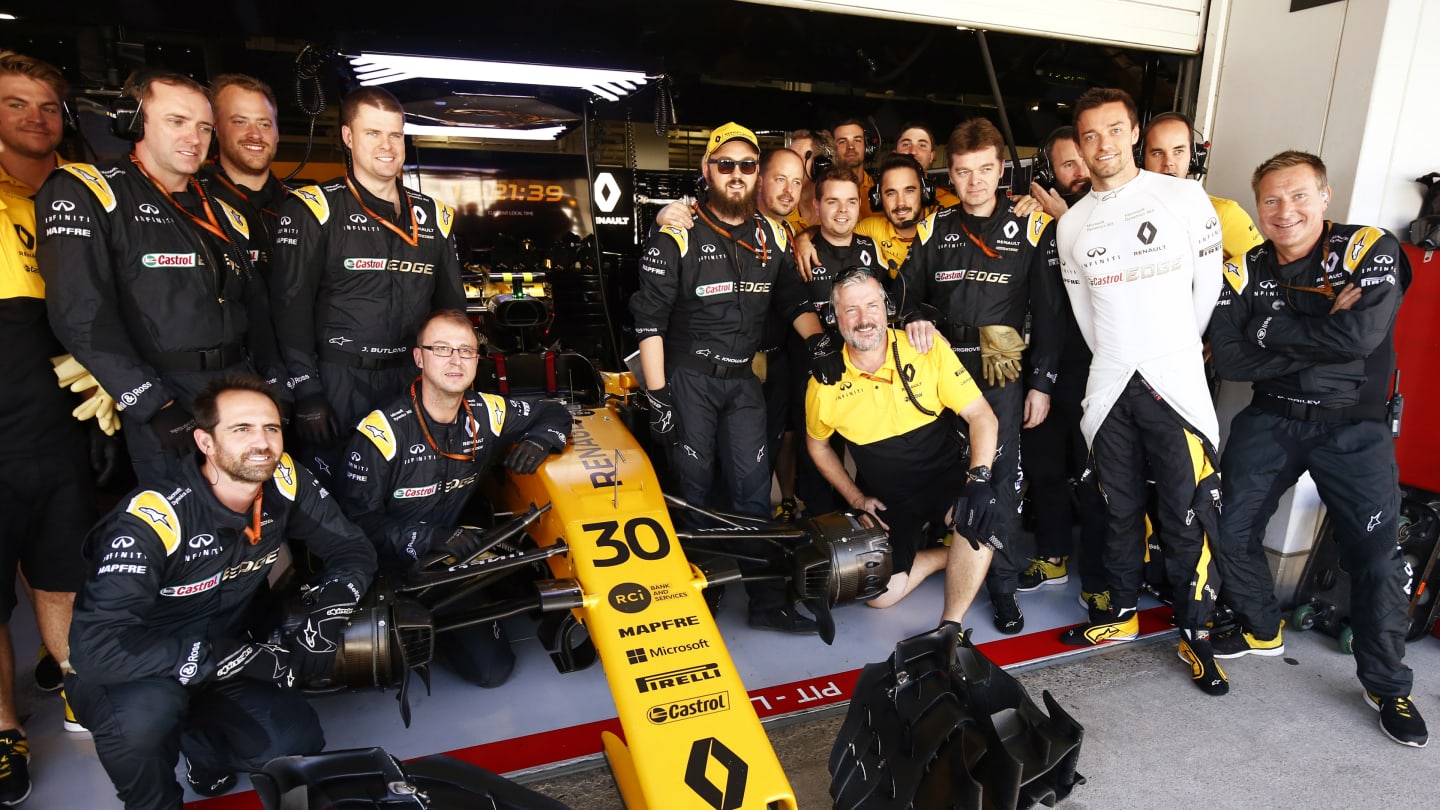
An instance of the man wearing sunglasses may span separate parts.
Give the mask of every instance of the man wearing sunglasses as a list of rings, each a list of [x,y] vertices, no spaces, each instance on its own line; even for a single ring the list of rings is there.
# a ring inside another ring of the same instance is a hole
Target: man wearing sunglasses
[[[1021,217],[1013,212],[998,185],[1003,172],[1003,137],[990,121],[979,117],[957,125],[947,143],[951,178],[962,205],[934,213],[917,225],[917,237],[900,272],[897,292],[904,295],[901,311],[911,340],[921,352],[929,349],[937,330],[945,336],[985,395],[1000,422],[1000,439],[995,462],[996,491],[1002,507],[995,531],[998,542],[987,581],[996,629],[1010,635],[1022,631],[1025,622],[1016,598],[1020,559],[1013,544],[1022,476],[1020,465],[1020,428],[1040,425],[1048,415],[1050,394],[1057,378],[1063,322],[1053,220],[1043,212]],[[1029,347],[1022,335],[1028,317],[1033,329]],[[934,308],[922,313],[921,304]]]
[[[572,423],[566,408],[554,401],[505,398],[473,391],[480,346],[473,327],[463,311],[445,310],[430,314],[419,331],[411,356],[421,373],[405,393],[365,417],[349,440],[342,499],[345,510],[378,547],[381,564],[393,568],[414,568],[428,563],[449,564],[466,561],[482,548],[482,532],[460,525],[467,506],[478,491],[481,476],[503,452],[505,466],[514,474],[532,474],[550,453],[564,450]],[[440,653],[464,679],[489,689],[506,681],[514,666],[514,654],[500,622],[490,622],[441,634],[437,639]]]
[[[771,310],[774,284],[799,284],[783,226],[756,212],[755,195],[760,153],[756,136],[747,128],[731,122],[712,131],[701,165],[708,192],[694,209],[694,228],[663,226],[649,239],[640,259],[640,288],[631,299],[655,446],[668,453],[681,497],[694,505],[715,505],[751,515],[769,516],[771,467],[767,458],[766,407],[761,385],[750,365],[761,345],[767,312]],[[750,626],[792,632],[815,633],[815,624],[786,603],[783,587],[773,582],[748,583]],[[729,501],[713,504],[715,471],[724,476]]]
[[[1409,698],[1414,675],[1403,662],[1412,573],[1398,546],[1400,496],[1388,400],[1395,364],[1393,329],[1403,295],[1412,277],[1408,259],[1394,236],[1379,228],[1330,222],[1323,218],[1331,196],[1324,163],[1316,155],[1292,150],[1279,153],[1260,165],[1252,176],[1261,231],[1267,240],[1224,268],[1225,285],[1211,321],[1210,336],[1217,369],[1223,378],[1254,383],[1253,402],[1234,417],[1221,465],[1224,495],[1219,554],[1223,598],[1234,610],[1242,628],[1213,641],[1216,658],[1282,655],[1281,618],[1262,539],[1281,494],[1309,471],[1325,505],[1344,568],[1350,576],[1350,614],[1357,671],[1368,704],[1379,711],[1382,731],[1398,743],[1422,748],[1429,740],[1424,720]]]

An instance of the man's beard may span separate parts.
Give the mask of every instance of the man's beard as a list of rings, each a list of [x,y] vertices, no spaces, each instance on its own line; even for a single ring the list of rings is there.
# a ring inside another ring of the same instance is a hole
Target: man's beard
[[[272,477],[278,464],[278,458],[272,455],[268,462],[257,464],[246,461],[247,451],[238,453],[218,453],[212,459],[212,463],[221,470],[235,480],[250,483],[262,483]]]
[[[752,187],[738,199],[730,196],[724,188],[712,190],[707,198],[707,204],[721,220],[732,222],[747,219],[755,212],[755,189]]]
[[[854,350],[860,352],[872,351],[880,346],[885,337],[885,332],[882,324],[867,323],[856,324],[855,329],[842,330],[842,339]],[[857,330],[866,327],[878,327],[867,337],[858,335]]]

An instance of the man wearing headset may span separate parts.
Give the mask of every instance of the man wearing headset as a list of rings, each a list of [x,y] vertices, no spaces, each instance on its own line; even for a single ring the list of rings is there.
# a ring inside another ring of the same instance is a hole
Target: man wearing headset
[[[338,476],[339,454],[351,430],[366,413],[403,391],[416,375],[410,344],[426,314],[437,309],[463,309],[465,304],[453,231],[454,211],[447,205],[403,186],[400,177],[404,159],[403,111],[397,98],[381,88],[363,87],[346,94],[340,106],[341,134],[351,165],[346,175],[321,185],[295,189],[281,205],[271,277],[277,332],[296,400],[295,431],[303,457],[324,483]]]
[[[915,236],[917,223],[932,212],[933,202],[929,197],[930,186],[923,169],[913,156],[896,153],[883,158],[877,170],[880,213],[863,216],[854,227],[854,233],[870,239],[876,244],[882,267],[887,269],[882,275],[885,284],[890,285],[907,256]],[[796,233],[794,246],[797,265],[804,279],[808,279],[814,265],[819,262],[815,241],[818,228],[812,228],[808,231]],[[871,199],[872,208],[876,201]]]
[[[875,184],[875,179],[865,169],[865,162],[873,156],[878,146],[878,133],[875,137],[876,143],[872,144],[869,127],[862,121],[853,118],[844,120],[835,126],[831,132],[835,147],[835,166],[850,173],[861,189],[862,214],[866,216],[879,213],[878,209],[873,208],[871,201],[871,191]]]
[[[941,340],[930,351],[921,353],[902,330],[888,328],[891,305],[880,282],[865,268],[851,268],[834,279],[828,300],[844,343],[842,376],[835,386],[810,380],[806,398],[807,446],[817,466],[851,508],[871,514],[889,533],[895,565],[885,593],[866,604],[881,609],[899,602],[932,573],[944,570],[946,583],[942,621],[961,623],[984,577],[993,548],[993,525],[1000,509],[991,479],[998,423],[987,402],[955,355]],[[949,549],[919,548],[923,525],[952,525],[954,537]],[[836,432],[845,438],[868,491],[860,489],[829,442]],[[968,424],[969,463],[948,420],[940,415],[947,409],[959,414]]]
[[[833,164],[834,147],[828,132],[823,130],[798,129],[787,134],[787,147],[801,157],[804,168],[802,190],[798,204],[785,218],[790,225],[793,233],[799,233],[809,228],[811,223],[805,218],[812,216],[816,179]]]
[[[1203,175],[1205,155],[1198,150],[1194,138],[1195,130],[1189,117],[1179,112],[1167,112],[1153,117],[1147,124],[1142,135],[1144,169],[1182,179]],[[1238,202],[1210,195],[1210,199],[1219,218],[1222,237],[1224,262],[1236,262],[1250,249],[1264,241],[1251,218]]]
[[[650,431],[656,445],[668,452],[682,498],[699,506],[712,502],[716,471],[724,476],[730,499],[723,507],[751,515],[769,515],[771,467],[767,459],[766,408],[761,384],[751,368],[754,355],[761,347],[766,315],[772,308],[772,289],[777,282],[798,284],[785,228],[756,211],[756,182],[761,158],[757,138],[748,128],[729,122],[711,132],[701,165],[708,192],[694,207],[694,227],[687,229],[667,224],[650,237],[640,259],[640,288],[631,299],[645,386],[651,412]],[[815,623],[787,604],[783,589],[772,582],[747,583],[750,626],[799,633],[816,633]]]
[[[212,137],[215,121],[205,89],[185,75],[150,70],[131,78],[124,91],[133,112],[120,117],[121,135],[136,141],[132,154],[104,165],[68,164],[48,179],[37,197],[39,270],[45,279],[50,320],[61,342],[115,400],[132,462],[142,484],[155,477],[173,478],[183,458],[193,452],[191,402],[206,382],[227,371],[257,371],[277,384],[285,376],[276,345],[266,288],[250,257],[260,226],[214,195],[197,177]]]
[[[1001,424],[994,476],[1001,509],[995,525],[996,549],[987,581],[998,631],[1008,634],[1020,633],[1025,622],[1016,599],[1020,559],[1014,545],[1021,482],[1020,429],[1041,424],[1049,412],[1050,392],[1057,378],[1062,322],[1054,221],[1047,214],[1015,215],[998,187],[1003,171],[1003,137],[990,121],[979,117],[959,124],[947,142],[951,177],[962,205],[939,211],[921,222],[895,289],[905,297],[899,308],[916,349],[928,352],[937,329],[949,342],[972,377],[985,380],[980,386]],[[1030,346],[1022,336],[1028,316],[1033,332]]]

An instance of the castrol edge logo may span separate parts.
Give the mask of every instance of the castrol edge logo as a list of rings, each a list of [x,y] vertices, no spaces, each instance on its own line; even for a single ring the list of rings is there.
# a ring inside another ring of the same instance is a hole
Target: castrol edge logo
[[[197,253],[147,253],[142,256],[142,264],[146,267],[197,267]]]

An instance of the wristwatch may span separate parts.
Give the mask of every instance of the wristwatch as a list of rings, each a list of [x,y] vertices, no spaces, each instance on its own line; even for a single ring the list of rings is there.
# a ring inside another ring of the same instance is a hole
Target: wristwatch
[[[989,483],[992,479],[992,472],[990,466],[981,465],[969,469],[967,473],[967,482],[984,482]]]

